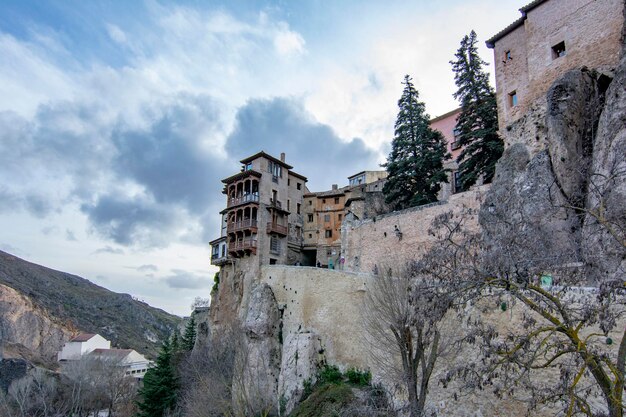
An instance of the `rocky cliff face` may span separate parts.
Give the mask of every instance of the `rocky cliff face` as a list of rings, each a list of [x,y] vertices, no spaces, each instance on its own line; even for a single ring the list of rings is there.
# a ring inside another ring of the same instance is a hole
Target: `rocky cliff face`
[[[494,226],[502,218],[516,220],[537,235],[550,237],[540,242],[537,251],[562,254],[564,263],[571,262],[587,266],[597,274],[590,279],[600,280],[616,278],[624,274],[626,263],[619,240],[624,241],[624,231],[617,226],[626,224],[626,60],[622,59],[621,64],[613,74],[600,73],[584,68],[568,72],[551,86],[545,102],[538,102],[526,116],[511,126],[507,137],[511,141],[498,165],[495,179],[482,207],[480,218],[481,225],[496,245],[506,246],[507,232]],[[509,222],[508,231],[512,231],[514,222]]]
[[[133,349],[150,356],[156,356],[160,341],[169,336],[179,323],[180,318],[132,299],[131,295],[115,293],[94,284],[85,279],[30,263],[9,254],[0,251],[0,345],[5,357],[22,358],[47,365],[56,361],[56,354],[70,337],[79,332],[97,333],[110,340],[114,346]]]
[[[15,290],[5,285],[0,285],[0,347],[2,351],[2,358],[24,358],[36,363],[41,361],[43,365],[52,366],[56,360],[56,355],[62,345],[78,330],[69,322],[64,322],[52,317],[44,310],[34,305],[32,301]]]

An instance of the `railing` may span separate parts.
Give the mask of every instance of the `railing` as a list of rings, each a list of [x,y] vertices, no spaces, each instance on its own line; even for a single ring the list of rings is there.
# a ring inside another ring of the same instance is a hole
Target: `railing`
[[[211,264],[214,265],[218,265],[222,264],[228,260],[228,258],[226,255],[222,256],[213,256],[212,254],[211,259]]]
[[[233,251],[244,250],[248,249],[255,248],[257,247],[257,243],[256,239],[248,238],[244,238],[243,240],[239,240],[231,242],[229,242],[229,251]]]
[[[228,207],[230,207],[246,203],[253,202],[257,202],[259,201],[259,197],[258,193],[253,193],[249,194],[246,194],[242,196],[233,198],[229,198],[228,203]]]
[[[227,226],[227,230],[229,233],[244,229],[251,228],[256,228],[257,226],[257,220],[255,219],[246,219],[234,222],[229,222]]]
[[[280,201],[272,199],[270,199],[270,205],[273,207],[280,208],[278,209],[282,208],[282,203]]]
[[[284,235],[288,235],[288,226],[278,224],[274,222],[268,222],[267,225],[267,233],[272,233],[272,232]]]

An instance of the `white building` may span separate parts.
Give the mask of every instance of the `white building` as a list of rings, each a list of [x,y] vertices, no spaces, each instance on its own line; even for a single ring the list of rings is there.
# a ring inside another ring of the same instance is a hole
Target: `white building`
[[[145,357],[134,350],[130,349],[96,349],[88,354],[88,357],[105,361],[111,361],[117,365],[126,368],[126,374],[135,378],[142,379],[151,364]]]
[[[111,349],[111,343],[98,334],[81,333],[66,343],[58,354],[58,361],[79,360],[82,356],[91,352],[96,349]]]
[[[72,339],[63,346],[62,350],[58,354],[58,362],[77,361],[85,357],[110,362],[125,368],[126,374],[135,378],[142,379],[151,364],[144,356],[132,349],[119,349],[111,348],[111,342],[96,334],[82,333]]]

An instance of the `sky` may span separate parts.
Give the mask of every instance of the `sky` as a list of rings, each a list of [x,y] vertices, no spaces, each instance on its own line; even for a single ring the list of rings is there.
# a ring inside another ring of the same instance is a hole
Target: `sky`
[[[220,180],[240,171],[240,160],[261,150],[277,155],[284,151],[295,171],[307,177],[310,191],[329,190],[332,184],[347,185],[347,176],[363,170],[378,168],[388,155],[404,74],[410,74],[432,118],[456,108],[454,75],[449,64],[463,36],[475,29],[480,41],[479,52],[493,70],[493,55],[483,42],[519,17],[520,0],[350,0],[204,1],[3,0],[0,4],[0,249],[44,266],[79,275],[116,292],[124,292],[173,314],[188,315],[194,297],[208,298],[216,269],[210,265],[210,241],[219,236],[219,211],[226,206]]]

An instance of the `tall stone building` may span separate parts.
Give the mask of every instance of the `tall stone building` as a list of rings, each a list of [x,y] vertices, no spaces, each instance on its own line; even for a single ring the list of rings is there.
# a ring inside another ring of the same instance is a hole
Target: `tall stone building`
[[[497,97],[500,129],[504,133],[506,127],[526,114],[533,103],[539,99],[544,100],[549,87],[560,76],[569,70],[585,66],[601,71],[611,71],[619,63],[624,22],[624,0],[535,0],[520,9],[522,16],[485,42],[494,52]]]
[[[226,196],[226,208],[221,212],[222,218],[221,236],[209,243],[212,247],[212,264],[219,266],[230,264],[236,259],[243,265],[256,270],[261,264],[294,264],[301,261],[303,218],[302,214],[303,196],[308,191],[306,187],[307,178],[293,171],[293,167],[285,162],[285,153],[278,159],[262,151],[240,161],[242,165],[241,171],[222,180],[224,184],[223,192]]]

